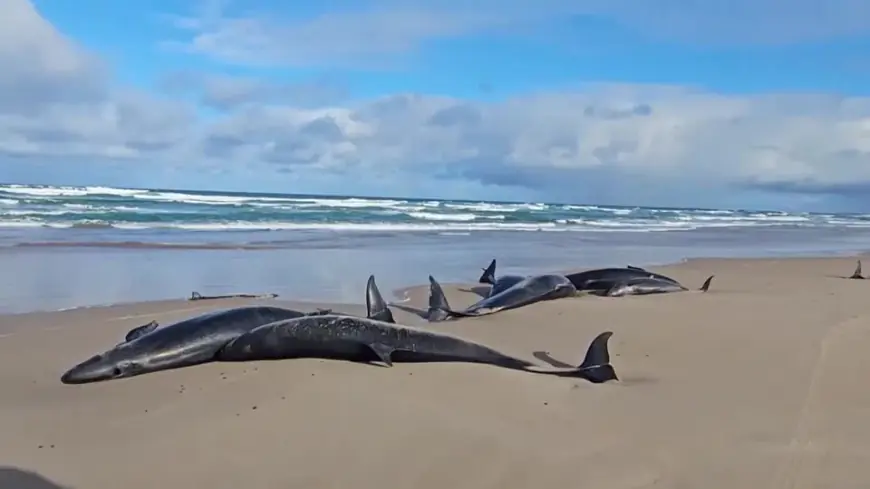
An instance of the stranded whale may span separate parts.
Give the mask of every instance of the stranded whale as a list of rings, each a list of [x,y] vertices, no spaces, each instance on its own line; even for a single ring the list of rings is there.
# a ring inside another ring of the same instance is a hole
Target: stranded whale
[[[690,290],[678,284],[653,278],[642,278],[630,279],[615,285],[606,291],[603,295],[611,297],[618,297],[632,295],[643,295],[665,293],[689,291]],[[707,292],[714,276],[709,276],[698,290],[702,292]]]
[[[483,299],[461,311],[452,310],[440,284],[430,275],[430,289],[428,313],[427,319],[432,322],[445,320],[449,318],[481,316],[504,310],[516,308],[542,301],[572,296],[576,295],[576,289],[565,276],[552,274],[527,277],[497,294]]]
[[[591,290],[596,290],[605,291],[611,288],[615,285],[631,279],[644,278],[653,278],[675,284],[680,285],[678,281],[667,276],[651,272],[638,267],[629,266],[624,268],[605,268],[588,270],[581,272],[565,275],[578,291]]]
[[[483,269],[483,273],[477,282],[481,283],[490,284],[491,287],[487,297],[495,295],[511,287],[517,283],[527,278],[526,276],[516,275],[503,275],[496,278],[496,261],[494,258],[489,265],[489,266]]]
[[[583,362],[578,366],[565,368],[538,365],[503,353],[478,343],[441,333],[364,318],[334,315],[324,315],[294,318],[261,326],[233,340],[217,354],[217,358],[222,361],[273,360],[295,358],[322,358],[361,362],[380,362],[390,367],[395,362],[458,362],[486,364],[540,374],[580,378],[596,383],[619,380],[611,364],[607,344],[612,332],[601,332],[590,344]]]
[[[294,318],[330,315],[337,316],[331,310],[324,310],[308,313],[271,306],[246,306],[232,309],[212,312],[162,327],[144,325],[151,331],[144,334],[135,333],[142,327],[132,329],[127,336],[134,339],[122,343],[71,368],[60,377],[63,384],[81,384],[135,376],[153,372],[207,363],[215,360],[216,354],[233,339],[262,325]],[[375,281],[371,277],[367,285],[367,315],[392,320],[392,315],[383,311],[388,309],[376,288]]]

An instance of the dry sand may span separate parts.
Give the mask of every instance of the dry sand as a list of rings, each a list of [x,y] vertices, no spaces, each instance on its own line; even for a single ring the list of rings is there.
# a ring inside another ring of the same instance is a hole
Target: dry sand
[[[870,282],[834,278],[852,273],[853,258],[761,260],[701,260],[654,270],[668,272],[688,286],[698,286],[709,273],[717,274],[710,291],[640,297],[563,299],[484,317],[426,326],[462,335],[522,356],[541,349],[566,362],[577,363],[594,334],[612,329],[611,353],[622,382],[599,385],[484,366],[457,364],[397,364],[392,368],[311,359],[201,366],[88,385],[62,386],[58,377],[67,368],[117,343],[128,329],[155,319],[164,324],[209,310],[257,301],[159,302],[0,318],[0,467],[0,488],[55,488],[36,474],[63,487],[82,489],[208,488],[505,489],[520,488],[841,489],[870,487]],[[474,302],[476,295],[447,286],[454,307]],[[394,308],[399,323],[424,324],[420,319]],[[412,289],[409,305],[424,305],[425,291]],[[347,306],[340,309],[359,313],[362,306]]]

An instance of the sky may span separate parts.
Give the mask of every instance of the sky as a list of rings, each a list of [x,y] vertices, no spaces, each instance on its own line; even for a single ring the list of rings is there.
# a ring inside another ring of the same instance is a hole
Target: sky
[[[870,3],[865,0],[475,0],[324,0],[320,2],[261,0],[128,0],[6,0],[0,21],[0,180],[5,182],[272,192],[701,207],[870,211]]]

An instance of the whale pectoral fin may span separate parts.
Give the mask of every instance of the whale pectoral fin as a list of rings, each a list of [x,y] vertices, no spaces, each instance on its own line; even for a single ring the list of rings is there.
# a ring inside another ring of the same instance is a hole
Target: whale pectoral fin
[[[151,321],[150,323],[131,329],[125,336],[125,342],[129,342],[146,335],[158,328],[159,324],[155,321]]]
[[[394,348],[388,345],[381,343],[373,343],[368,345],[371,350],[372,350],[382,363],[389,367],[393,365],[391,358]]]
[[[610,287],[603,291],[602,296],[607,297],[612,297],[616,296],[619,290],[624,287],[628,285],[629,281],[619,281],[621,282],[616,282]]]

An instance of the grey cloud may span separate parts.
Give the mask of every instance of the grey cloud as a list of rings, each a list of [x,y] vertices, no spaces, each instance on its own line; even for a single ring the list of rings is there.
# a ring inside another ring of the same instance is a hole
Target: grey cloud
[[[348,151],[350,144],[345,126],[348,121],[341,123],[328,113],[314,113],[298,109],[284,108],[268,110],[251,108],[225,118],[209,128],[201,145],[205,155],[226,161],[264,162],[280,166],[316,165],[324,171],[336,171],[353,166],[356,160],[354,152]]]
[[[221,76],[195,72],[177,72],[166,75],[158,86],[167,93],[175,95],[193,93],[204,105],[223,111],[235,110],[241,107],[254,104],[285,104],[300,107],[319,107],[340,102],[348,96],[348,90],[344,83],[334,77],[320,76],[302,81],[288,82],[277,82],[248,77]]]
[[[669,195],[677,182],[692,182],[698,198],[715,186],[718,190],[763,188],[777,191],[776,182],[803,182],[832,186],[870,179],[868,124],[870,120],[870,105],[858,98],[801,98],[725,96],[671,87],[621,87],[616,90],[600,87],[589,91],[512,99],[501,103],[482,103],[412,94],[390,96],[347,107],[325,110],[275,109],[229,117],[209,132],[245,135],[232,141],[245,141],[249,157],[285,166],[301,165],[335,172],[376,171],[407,175],[407,178],[473,179],[485,184],[519,186],[549,193],[608,196],[631,188],[633,195]],[[643,193],[629,182],[643,182]],[[699,187],[696,182],[715,182]]]
[[[439,110],[433,114],[428,120],[428,124],[441,127],[458,126],[460,125],[467,126],[476,124],[482,121],[482,117],[479,111],[475,108],[468,104],[459,104]]]
[[[244,146],[247,142],[241,136],[229,134],[216,133],[207,135],[201,143],[201,149],[204,155],[209,158],[216,159],[223,158],[240,147]]]
[[[299,129],[300,135],[327,142],[337,143],[343,140],[346,135],[338,125],[333,117],[325,116],[313,120],[302,125]]]
[[[652,114],[652,107],[646,103],[641,103],[628,108],[596,107],[592,105],[586,107],[583,111],[583,115],[587,117],[610,119],[618,119],[637,116],[648,116]]]

